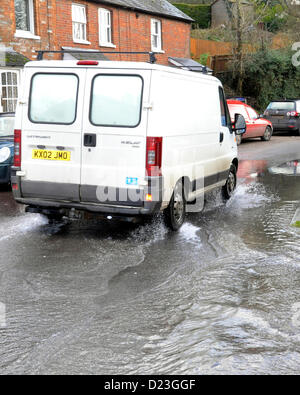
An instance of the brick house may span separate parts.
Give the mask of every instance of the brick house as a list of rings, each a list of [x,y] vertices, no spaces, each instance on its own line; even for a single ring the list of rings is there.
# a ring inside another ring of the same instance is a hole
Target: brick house
[[[88,52],[94,50],[105,52],[157,52],[158,63],[167,65],[169,57],[190,58],[190,33],[192,19],[165,0],[4,0],[0,1],[0,90],[1,94],[0,111],[14,111],[17,99],[19,82],[22,75],[21,71],[26,59],[34,60],[37,56],[36,51],[41,50],[83,50],[87,52],[86,58],[89,57]],[[109,60],[120,60],[149,61],[147,56],[107,54],[100,57]],[[52,59],[61,59],[61,55],[48,54],[45,58]],[[73,54],[66,55],[62,58],[69,59]]]

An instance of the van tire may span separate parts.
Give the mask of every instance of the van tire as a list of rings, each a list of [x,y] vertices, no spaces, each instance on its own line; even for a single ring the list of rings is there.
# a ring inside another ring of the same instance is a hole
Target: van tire
[[[225,185],[222,189],[222,194],[225,200],[229,200],[232,196],[236,188],[237,182],[237,172],[236,168],[234,164],[232,164],[230,168],[229,174]]]
[[[272,136],[272,130],[268,125],[263,136],[261,137],[262,141],[270,141]]]
[[[183,224],[185,220],[186,212],[186,202],[183,185],[182,181],[178,181],[176,185],[170,202],[168,208],[164,210],[164,221],[166,226],[174,231],[178,231]]]

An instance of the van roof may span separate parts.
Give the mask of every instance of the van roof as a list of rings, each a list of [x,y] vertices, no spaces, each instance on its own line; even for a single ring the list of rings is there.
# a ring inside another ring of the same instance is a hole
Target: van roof
[[[220,81],[216,77],[202,73],[189,71],[180,69],[179,68],[162,65],[143,62],[116,61],[99,61],[97,65],[78,65],[78,60],[60,60],[56,61],[48,60],[43,60],[41,61],[34,61],[28,62],[25,66],[25,68],[72,68],[72,69],[76,68],[107,69],[117,69],[144,70],[156,70],[191,76],[191,74],[196,77],[204,78],[218,82]]]

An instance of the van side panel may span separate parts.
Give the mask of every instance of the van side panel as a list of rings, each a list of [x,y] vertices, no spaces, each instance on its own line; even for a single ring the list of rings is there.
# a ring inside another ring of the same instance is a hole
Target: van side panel
[[[191,184],[199,179],[203,189],[215,186],[219,181],[220,165],[219,161],[220,153],[220,144],[219,139],[221,122],[220,103],[218,88],[219,84],[217,80],[196,74],[186,75],[180,75],[170,72],[154,71],[152,79],[151,101],[153,105],[153,109],[149,114],[148,134],[152,136],[163,136],[163,174],[165,185],[164,202],[169,202],[176,182],[183,176],[188,178]]]

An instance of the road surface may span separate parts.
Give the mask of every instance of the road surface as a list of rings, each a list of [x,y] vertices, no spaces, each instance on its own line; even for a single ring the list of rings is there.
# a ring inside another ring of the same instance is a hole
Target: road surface
[[[114,223],[79,222],[64,229],[50,227],[44,217],[24,213],[22,208],[15,204],[9,191],[2,189],[0,195],[0,374],[259,374],[299,374],[300,358],[300,256],[299,230],[289,225],[300,203],[300,180],[295,171],[300,154],[300,137],[273,137],[272,142],[250,141],[241,145],[238,188],[232,200],[225,206],[217,193],[212,196],[203,213],[190,215],[179,233],[170,233],[159,219],[143,226]],[[292,175],[282,174],[289,171]]]

